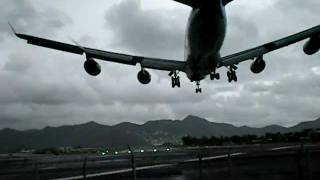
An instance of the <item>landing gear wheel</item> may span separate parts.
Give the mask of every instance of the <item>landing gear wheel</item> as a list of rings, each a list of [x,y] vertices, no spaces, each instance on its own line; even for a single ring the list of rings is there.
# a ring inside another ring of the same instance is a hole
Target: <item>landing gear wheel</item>
[[[231,83],[232,81],[231,72],[229,71],[227,72],[228,82]]]
[[[178,76],[176,71],[172,72],[174,71],[170,72],[169,76],[171,76],[172,88],[175,88],[177,86],[179,89],[181,86],[180,81],[180,77]]]
[[[177,82],[177,87],[180,88],[181,86],[180,82],[180,78],[179,77],[175,80],[177,81],[176,84]]]
[[[202,89],[200,87],[200,81],[197,81],[196,86],[197,84],[197,86],[196,90],[195,90],[197,94],[200,93],[202,93]]]
[[[217,72],[215,78],[218,80],[220,80],[220,74],[218,73]]]
[[[172,84],[172,88],[175,88],[175,81],[174,77],[171,78]]]
[[[229,71],[227,72],[228,82],[231,83],[232,81],[237,82],[238,80],[237,76],[235,71],[231,70],[233,71]]]
[[[234,77],[236,76],[236,72],[235,71],[231,71],[231,76]]]
[[[220,74],[218,73],[211,73],[210,76],[211,81],[212,80],[216,80],[214,79],[219,80],[220,78]]]

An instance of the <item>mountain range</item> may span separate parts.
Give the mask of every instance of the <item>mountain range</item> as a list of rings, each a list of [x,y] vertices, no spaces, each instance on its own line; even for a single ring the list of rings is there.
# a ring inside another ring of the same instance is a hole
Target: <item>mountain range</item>
[[[150,121],[141,125],[125,122],[114,126],[102,125],[95,122],[89,122],[84,124],[56,127],[49,127],[39,130],[33,130],[21,131],[10,129],[6,129],[0,130],[0,152],[8,152],[22,147],[31,148],[64,147],[70,146],[75,147],[79,146],[84,147],[115,147],[124,146],[128,144],[137,146],[158,145],[168,142],[173,143],[177,143],[181,142],[181,137],[188,135],[200,137],[201,136],[226,136],[252,134],[258,135],[262,135],[266,133],[291,132],[301,131],[305,129],[313,129],[320,128],[320,118],[314,121],[303,122],[295,126],[288,128],[276,125],[267,126],[263,128],[254,128],[245,126],[239,127],[230,124],[222,123],[215,123],[199,117],[190,115],[182,120],[164,120]]]

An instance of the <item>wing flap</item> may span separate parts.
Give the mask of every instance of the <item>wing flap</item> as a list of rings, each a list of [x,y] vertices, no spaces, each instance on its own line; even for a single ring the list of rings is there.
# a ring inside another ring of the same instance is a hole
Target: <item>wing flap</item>
[[[175,70],[184,71],[186,63],[185,62],[177,61],[167,60],[163,60],[151,58],[144,58],[142,61],[142,66],[148,68],[156,69],[159,70],[163,70],[170,71]]]
[[[108,61],[112,62],[125,64],[130,65],[136,65],[137,63],[134,58],[134,56],[122,54],[105,51],[88,48],[85,48],[87,55],[91,58],[99,59],[101,60]]]
[[[171,71],[174,70],[184,71],[185,66],[185,62],[170,60],[162,59],[152,58],[137,56],[128,55],[103,51],[92,49],[87,49],[86,47],[86,51],[90,57],[103,60],[130,65],[135,65],[139,63],[145,68],[149,68],[159,70]]]

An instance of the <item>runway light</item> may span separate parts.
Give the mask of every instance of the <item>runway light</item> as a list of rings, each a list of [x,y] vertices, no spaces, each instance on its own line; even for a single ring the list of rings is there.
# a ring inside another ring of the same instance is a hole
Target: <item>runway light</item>
[[[116,150],[115,155],[118,155],[118,152]]]
[[[107,154],[104,152],[101,153],[103,156]]]
[[[157,149],[153,149],[153,152],[157,152]]]
[[[143,153],[144,153],[144,150],[142,148],[140,152]]]
[[[129,149],[128,154],[131,154],[131,151]]]
[[[167,147],[166,151],[170,151],[169,147],[168,149]]]

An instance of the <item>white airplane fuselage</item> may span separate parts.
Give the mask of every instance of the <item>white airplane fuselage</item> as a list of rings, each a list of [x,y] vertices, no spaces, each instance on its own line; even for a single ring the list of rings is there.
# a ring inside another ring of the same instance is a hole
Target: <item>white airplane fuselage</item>
[[[223,44],[225,38],[227,22],[226,17],[225,8],[221,1],[217,0],[211,1],[205,1],[201,7],[192,9],[188,22],[185,43],[185,60],[187,63],[186,69],[186,73],[188,77],[191,81],[199,81],[205,78],[209,74],[214,71],[220,58],[220,50]]]

